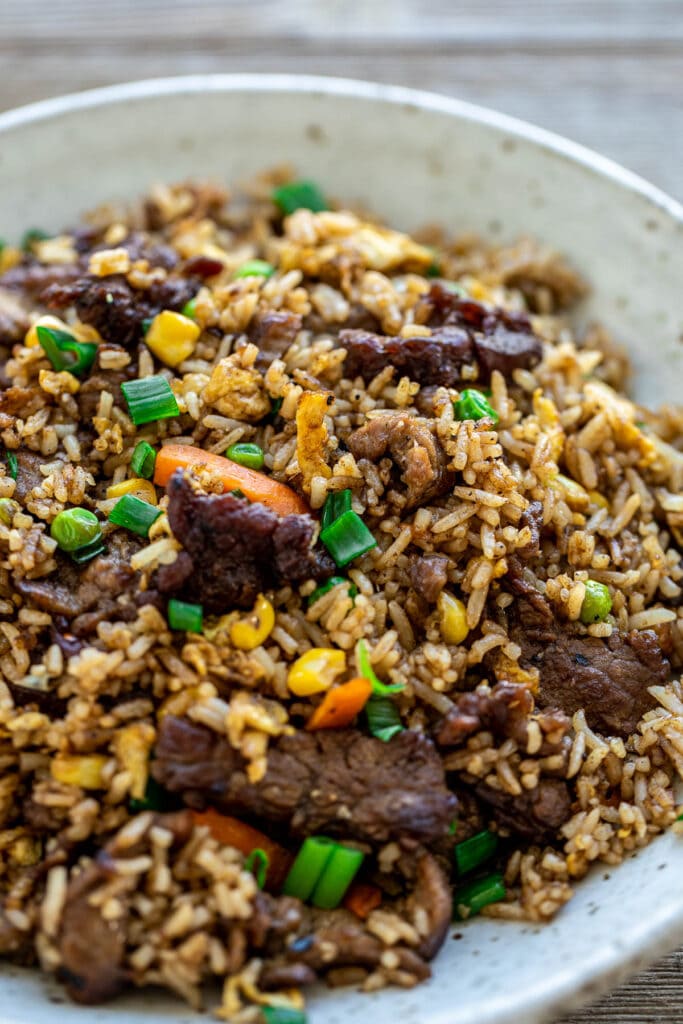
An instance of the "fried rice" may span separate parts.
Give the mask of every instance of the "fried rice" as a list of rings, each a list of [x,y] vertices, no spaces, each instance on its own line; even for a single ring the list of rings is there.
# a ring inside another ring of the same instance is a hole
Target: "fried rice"
[[[30,230],[22,247],[0,246],[0,433],[4,454],[0,471],[0,952],[58,976],[78,1002],[101,1002],[132,986],[163,985],[199,1009],[209,982],[223,985],[216,1015],[230,1021],[303,1020],[303,990],[317,978],[368,990],[423,981],[455,915],[546,922],[559,912],[593,864],[615,865],[678,821],[675,781],[683,774],[683,560],[683,412],[670,407],[651,413],[628,399],[629,363],[602,327],[575,334],[570,313],[587,286],[559,254],[528,239],[500,248],[436,225],[412,238],[363,213],[329,207],[317,187],[283,168],[228,191],[211,184],[158,185],[137,205],[103,207],[57,237]]]

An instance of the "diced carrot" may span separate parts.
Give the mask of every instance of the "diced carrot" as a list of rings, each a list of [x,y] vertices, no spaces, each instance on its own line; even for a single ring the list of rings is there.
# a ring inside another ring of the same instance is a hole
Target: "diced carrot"
[[[372,910],[376,909],[382,902],[382,891],[377,887],[367,883],[358,882],[353,884],[347,892],[343,902],[344,907],[363,920],[367,918]]]
[[[214,809],[210,808],[203,812],[192,811],[195,824],[208,827],[214,838],[224,845],[231,846],[239,850],[246,856],[256,849],[262,849],[267,854],[269,861],[265,888],[271,891],[280,891],[294,858],[288,851],[266,835],[249,825],[235,818],[220,813]]]
[[[309,512],[309,508],[303,499],[290,488],[262,473],[241,465],[225,457],[189,445],[169,444],[163,446],[157,455],[155,464],[154,483],[165,487],[176,469],[206,469],[219,477],[227,491],[239,488],[249,500],[261,502],[280,516],[295,513],[299,514]]]
[[[347,727],[365,705],[372,692],[372,683],[364,677],[358,677],[329,690],[321,703],[315,710],[306,723],[306,729],[311,730]]]

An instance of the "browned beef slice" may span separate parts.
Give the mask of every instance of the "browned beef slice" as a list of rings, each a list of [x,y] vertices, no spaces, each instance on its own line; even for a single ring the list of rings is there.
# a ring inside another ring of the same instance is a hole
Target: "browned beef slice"
[[[543,503],[539,501],[532,501],[526,510],[521,514],[519,528],[529,527],[531,537],[530,541],[525,546],[518,549],[518,554],[523,558],[530,558],[539,554],[540,548],[541,531],[543,526]]]
[[[453,487],[454,474],[448,470],[446,454],[429,421],[423,418],[395,412],[386,412],[367,420],[364,425],[350,435],[347,440],[348,447],[357,459],[367,459],[376,464],[386,453],[390,455],[398,470],[402,481],[406,486],[406,508],[413,507],[445,493]]]
[[[199,286],[197,281],[177,276],[170,276],[163,281],[154,283],[146,290],[135,290],[123,275],[112,275],[103,279],[86,275],[67,285],[54,285],[47,290],[44,297],[47,304],[53,308],[62,309],[73,305],[80,319],[96,328],[105,340],[128,348],[138,343],[143,338],[143,320],[152,318],[164,309],[179,310],[194,296]]]
[[[371,970],[380,966],[382,956],[386,951],[386,946],[374,935],[369,933],[360,922],[344,911],[337,911],[329,923],[324,923],[308,934],[301,935],[292,942],[285,954],[290,961],[307,965],[318,974],[322,975],[336,968],[347,966],[358,966]],[[431,976],[429,967],[418,953],[400,945],[392,947],[398,959],[397,969],[412,975],[420,982]]]
[[[29,318],[18,297],[8,290],[0,287],[0,345],[9,345],[22,340],[30,325]]]
[[[30,491],[44,483],[45,478],[39,468],[48,461],[48,457],[24,448],[20,448],[14,453],[17,459],[17,475],[14,496],[18,501],[23,502]]]
[[[259,369],[267,368],[276,358],[281,358],[294,341],[302,326],[302,316],[286,311],[274,311],[255,314],[250,323],[248,333],[249,339],[259,347],[259,353],[256,364]]]
[[[430,740],[409,730],[401,733],[387,743],[351,730],[304,732],[278,738],[269,747],[267,773],[259,783],[248,782],[242,757],[222,738],[203,727],[169,715],[161,722],[152,773],[168,790],[181,793],[190,805],[217,805],[228,811],[243,812],[270,822],[287,823],[294,835],[308,835],[318,832],[376,842],[408,837],[428,842],[445,834],[454,816],[457,800],[446,788],[442,764]]]
[[[429,927],[427,934],[423,937],[417,950],[420,956],[430,960],[435,956],[445,940],[452,919],[452,894],[448,879],[434,857],[429,854],[424,854],[418,860],[416,874],[416,883],[410,902],[412,906],[425,912]]]
[[[262,503],[250,503],[231,494],[205,495],[195,492],[189,479],[178,470],[168,483],[168,518],[172,530],[184,549],[177,561],[157,572],[157,584],[162,593],[182,593],[190,599],[200,601],[207,611],[219,612],[235,608],[251,608],[259,592],[286,583],[297,583],[310,578],[321,580],[333,574],[335,567],[328,554],[312,546],[316,526],[311,516],[294,514],[280,518]]]
[[[442,555],[434,554],[413,556],[408,571],[410,581],[417,594],[430,604],[434,604],[438,598],[447,581],[448,558]]]
[[[339,343],[347,352],[343,374],[348,378],[362,377],[367,383],[387,366],[394,366],[397,376],[405,375],[424,385],[436,385],[453,386],[461,380],[461,368],[474,362],[474,351],[471,339],[467,331],[456,326],[433,331],[432,337],[401,338],[385,336],[361,329],[344,329],[339,332]]]
[[[571,815],[571,799],[567,783],[562,779],[542,778],[537,787],[515,796],[494,788],[483,782],[477,783],[474,787],[475,795],[491,808],[496,821],[518,835],[533,841],[540,841],[551,838]]]
[[[0,287],[22,292],[26,298],[32,301],[42,300],[43,294],[50,286],[64,286],[72,282],[83,273],[84,265],[82,261],[74,264],[42,264],[34,256],[25,256],[21,263],[0,275]]]
[[[624,635],[616,630],[606,639],[583,635],[571,624],[557,621],[549,607],[545,613],[537,600],[535,604],[521,597],[508,610],[510,636],[522,649],[521,664],[538,667],[540,675],[538,701],[541,706],[559,707],[570,716],[583,707],[589,724],[605,733],[626,736],[634,732],[642,715],[654,705],[654,699],[648,691],[649,686],[665,684],[670,674],[670,666],[663,654],[656,634],[653,630],[632,631]]]

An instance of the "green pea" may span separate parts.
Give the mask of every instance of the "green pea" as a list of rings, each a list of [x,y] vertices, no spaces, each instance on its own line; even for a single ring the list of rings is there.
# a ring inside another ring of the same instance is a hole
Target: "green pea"
[[[264,454],[263,450],[259,445],[252,443],[237,443],[230,446],[226,451],[226,457],[243,466],[255,470],[261,470],[264,464]]]
[[[73,552],[98,539],[101,534],[101,527],[97,516],[89,510],[79,507],[62,510],[51,523],[50,533],[62,551]]]
[[[580,621],[586,625],[606,620],[605,619],[612,609],[612,600],[608,587],[602,583],[588,579],[585,584],[585,594],[580,613]]]
[[[10,498],[5,497],[0,499],[0,522],[7,526],[11,525],[14,515],[20,511],[21,507],[18,502]]]

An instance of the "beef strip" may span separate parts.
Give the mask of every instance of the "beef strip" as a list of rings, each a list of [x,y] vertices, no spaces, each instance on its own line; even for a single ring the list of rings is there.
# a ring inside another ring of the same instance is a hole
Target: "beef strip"
[[[537,667],[540,675],[537,699],[541,706],[560,707],[568,716],[583,708],[590,726],[605,733],[625,737],[634,732],[640,719],[656,703],[647,688],[664,684],[670,676],[670,666],[662,651],[657,634],[652,630],[633,630],[623,635],[616,628],[610,637],[602,639],[582,634],[575,625],[558,621],[542,595],[537,594],[533,602],[528,597],[518,598],[508,609],[509,634],[512,641],[522,648],[521,665]]]
[[[42,301],[45,291],[52,286],[67,286],[84,273],[85,265],[82,260],[72,264],[42,264],[34,256],[25,256],[23,261],[0,276],[0,287],[23,293],[25,299],[33,302]]]
[[[414,909],[424,911],[428,924],[428,932],[423,936],[416,952],[426,960],[431,960],[442,946],[449,929],[452,917],[452,893],[448,879],[434,857],[429,854],[424,854],[417,860],[416,885],[408,904]]]
[[[361,329],[344,329],[339,332],[339,343],[347,352],[344,368],[344,376],[352,379],[359,376],[367,383],[388,366],[394,366],[398,376],[405,375],[423,385],[435,385],[454,386],[462,379],[462,367],[474,363],[475,354],[469,332],[458,327],[446,327],[440,330],[434,330],[431,337],[406,338],[385,336]]]
[[[516,796],[490,786],[484,782],[474,783],[474,792],[479,799],[489,806],[497,823],[522,837],[531,841],[551,840],[563,823],[569,819],[571,812],[571,799],[568,785],[563,779],[549,778],[542,778],[534,789],[524,791]]]
[[[294,341],[302,326],[302,316],[288,311],[272,311],[263,313],[257,313],[251,320],[248,331],[249,340],[258,346],[259,352],[256,362],[257,369],[265,369],[276,359],[281,358]]]
[[[447,469],[447,456],[429,420],[396,412],[384,412],[370,419],[347,438],[347,444],[356,459],[366,459],[376,464],[387,452],[397,467],[402,482],[406,485],[405,508],[409,509],[446,493],[452,488],[455,478],[454,474]]]
[[[24,502],[27,496],[34,488],[39,487],[46,479],[40,471],[42,465],[49,461],[49,457],[25,448],[20,448],[14,452],[17,459],[17,475],[14,496],[19,502]]]
[[[448,557],[437,554],[414,555],[407,570],[411,584],[416,593],[429,604],[434,604],[438,598],[447,581]]]
[[[44,300],[51,308],[62,309],[73,305],[81,321],[94,326],[105,340],[129,348],[143,339],[143,320],[152,318],[164,309],[179,310],[192,298],[199,288],[199,281],[172,275],[160,282],[153,282],[148,289],[140,290],[134,289],[123,275],[113,275],[102,278],[87,275],[65,285],[54,284],[45,293]]]
[[[258,593],[286,583],[295,584],[307,579],[324,580],[333,574],[336,566],[325,552],[312,546],[316,525],[311,516],[294,514],[280,518],[262,503],[252,503],[230,494],[208,495],[197,493],[189,479],[180,471],[176,471],[168,485],[168,518],[172,531],[184,548],[175,562],[158,570],[156,583],[163,594],[182,593],[187,599],[200,601],[208,612],[219,612],[235,608],[251,608]]]
[[[303,836],[318,832],[377,843],[406,838],[429,842],[445,834],[454,816],[457,800],[445,787],[443,767],[430,740],[407,729],[387,743],[351,730],[300,732],[270,742],[266,775],[259,783],[248,782],[242,757],[224,739],[202,726],[168,715],[160,725],[152,772],[156,780],[172,792],[182,793],[186,802],[193,806],[214,805],[231,812],[245,813],[265,821],[286,824],[292,835]]]

